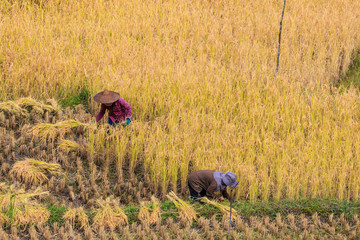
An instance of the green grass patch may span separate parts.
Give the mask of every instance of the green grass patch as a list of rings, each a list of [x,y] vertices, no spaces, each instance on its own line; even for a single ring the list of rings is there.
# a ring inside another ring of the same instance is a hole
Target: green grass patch
[[[285,200],[270,202],[237,202],[233,203],[234,208],[245,218],[249,218],[251,216],[264,216],[275,217],[278,213],[285,216],[291,213],[295,215],[303,214],[307,216],[310,216],[316,213],[320,216],[326,218],[331,214],[334,214],[334,216],[340,216],[343,212],[347,218],[350,218],[356,214],[360,214],[360,202],[353,202],[341,201],[333,199],[305,199],[301,200]]]
[[[134,206],[128,205],[130,206],[125,206],[124,209],[125,214],[127,215],[129,224],[134,223],[132,222],[136,222],[138,221],[138,217],[139,211],[140,210],[138,206]]]
[[[166,221],[167,218],[172,217],[175,221],[178,217],[178,214],[177,209],[174,203],[170,201],[166,201],[162,203],[160,207],[162,212],[161,213],[161,217],[163,221]]]
[[[197,212],[199,217],[202,217],[210,219],[213,215],[216,215],[220,220],[220,216],[221,218],[223,214],[214,206],[210,204],[204,204],[196,203],[192,205],[192,206],[196,212]]]
[[[255,216],[259,217],[268,216],[271,218],[275,218],[277,214],[279,214],[284,217],[291,213],[297,216],[301,214],[310,217],[316,213],[323,218],[328,218],[331,213],[338,217],[343,213],[348,220],[352,219],[355,214],[360,215],[360,201],[355,202],[341,201],[334,199],[304,199],[302,200],[289,200],[271,201],[267,202],[263,201],[254,202],[246,201],[239,201],[232,204],[233,208],[240,214],[243,219],[249,220],[251,216]],[[214,215],[216,215],[216,219],[221,220],[223,215],[215,206],[208,204],[202,204],[198,203],[192,204],[188,201],[186,202],[191,205],[198,214],[199,217],[203,217],[209,219]],[[178,219],[178,211],[175,205],[171,201],[166,201],[161,204],[161,217],[163,222],[170,217],[177,221]],[[51,213],[48,223],[52,224],[57,221],[61,226],[65,221],[61,218],[67,210],[65,207],[52,205],[47,208]],[[139,222],[138,217],[140,206],[136,205],[130,205],[123,207],[123,209],[128,218],[129,223]],[[87,211],[90,223],[96,212]],[[227,200],[221,203],[225,205],[231,205]]]
[[[48,224],[51,225],[56,222],[58,222],[61,226],[64,222],[64,220],[62,218],[67,210],[65,207],[61,206],[58,206],[52,205],[47,207],[47,208],[50,212],[50,216],[48,220]]]
[[[64,108],[69,107],[74,107],[77,105],[82,104],[86,110],[88,110],[91,97],[90,89],[89,91],[86,87],[82,87],[76,94],[66,96],[61,98],[61,99],[59,102],[60,106]],[[64,94],[65,92],[64,90],[60,90],[60,95]]]

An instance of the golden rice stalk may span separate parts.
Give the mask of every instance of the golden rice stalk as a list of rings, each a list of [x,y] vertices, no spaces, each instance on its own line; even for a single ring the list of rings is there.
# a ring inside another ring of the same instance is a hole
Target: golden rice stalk
[[[51,112],[51,111],[55,111],[54,107],[50,105],[44,104],[35,100],[31,98],[21,98],[17,100],[14,102],[20,106],[20,107],[24,108],[28,107],[32,107],[35,111],[40,113],[43,114],[44,112],[44,110]]]
[[[19,105],[12,101],[8,101],[6,102],[0,102],[0,111],[6,112],[6,113],[17,116],[21,117],[25,117],[25,118],[29,117],[29,114],[27,110],[20,107]]]
[[[31,205],[26,204],[23,211],[19,211],[16,215],[14,224],[17,225],[24,225],[32,223],[35,224],[42,224],[46,223],[50,216],[50,211],[43,207],[37,204]]]
[[[184,201],[182,200],[178,197],[176,195],[172,190],[170,193],[166,195],[169,200],[173,202],[179,211],[179,215],[180,219],[184,222],[189,222],[190,224],[195,220],[197,219],[196,212],[191,206]]]
[[[138,219],[143,223],[150,223],[150,213],[148,209],[148,207],[146,207],[144,202],[141,202],[140,204],[141,206],[139,212]]]
[[[48,181],[46,174],[59,175],[61,172],[61,166],[58,164],[48,163],[28,158],[27,158],[23,161],[17,161],[14,165],[12,169],[9,174],[14,177],[18,180],[27,184],[41,184],[46,181]]]
[[[203,197],[202,196],[201,201],[205,203],[210,204],[218,208],[223,214],[228,215],[230,214],[230,207],[216,202],[217,201],[212,201],[205,197]],[[233,215],[235,219],[236,218],[238,214],[236,210],[234,209],[232,209],[232,215]]]
[[[150,217],[150,224],[153,224],[157,222],[161,217],[161,211],[160,204],[157,198],[153,196],[151,196],[152,204],[152,211]]]

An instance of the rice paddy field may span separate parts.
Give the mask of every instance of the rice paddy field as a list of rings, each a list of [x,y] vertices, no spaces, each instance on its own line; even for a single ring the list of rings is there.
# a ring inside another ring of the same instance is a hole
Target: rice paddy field
[[[0,239],[225,239],[229,228],[229,202],[208,201],[204,204],[189,204],[186,178],[191,171],[210,168],[222,172],[233,171],[241,182],[234,191],[233,218],[229,239],[358,239],[360,235],[360,111],[359,79],[360,65],[360,1],[346,0],[311,0],[287,1],[283,23],[279,72],[275,75],[280,20],[283,2],[274,0],[230,1],[171,1],[152,0],[148,1],[0,0]],[[111,128],[108,135],[105,117],[98,125],[93,121],[101,106],[91,98],[105,88],[117,92],[134,108],[130,126]]]

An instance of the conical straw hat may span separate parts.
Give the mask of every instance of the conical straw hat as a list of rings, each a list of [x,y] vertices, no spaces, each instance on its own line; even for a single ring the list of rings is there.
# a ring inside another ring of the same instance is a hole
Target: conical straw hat
[[[94,96],[94,100],[97,102],[106,104],[107,103],[112,103],[116,101],[120,98],[120,95],[117,93],[112,91],[106,90],[103,91],[99,93]]]

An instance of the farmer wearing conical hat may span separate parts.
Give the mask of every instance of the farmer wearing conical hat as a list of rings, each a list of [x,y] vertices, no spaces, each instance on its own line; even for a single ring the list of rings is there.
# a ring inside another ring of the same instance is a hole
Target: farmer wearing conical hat
[[[100,111],[96,117],[96,122],[98,122],[102,119],[107,109],[108,111],[108,123],[113,126],[116,126],[117,124],[122,122],[124,126],[128,126],[131,121],[132,109],[130,105],[122,98],[121,98],[119,94],[115,92],[107,90],[104,90],[94,96],[94,100],[97,102],[101,103],[101,107]]]
[[[206,196],[209,198],[215,198],[218,196],[214,193],[220,191],[222,195],[220,199],[222,202],[225,198],[229,199],[226,189],[227,185],[228,187],[233,188],[237,186],[239,182],[236,181],[236,175],[231,172],[224,173],[211,170],[198,170],[200,171],[191,172],[188,177],[188,185],[190,192],[190,198],[196,201],[200,197]]]

